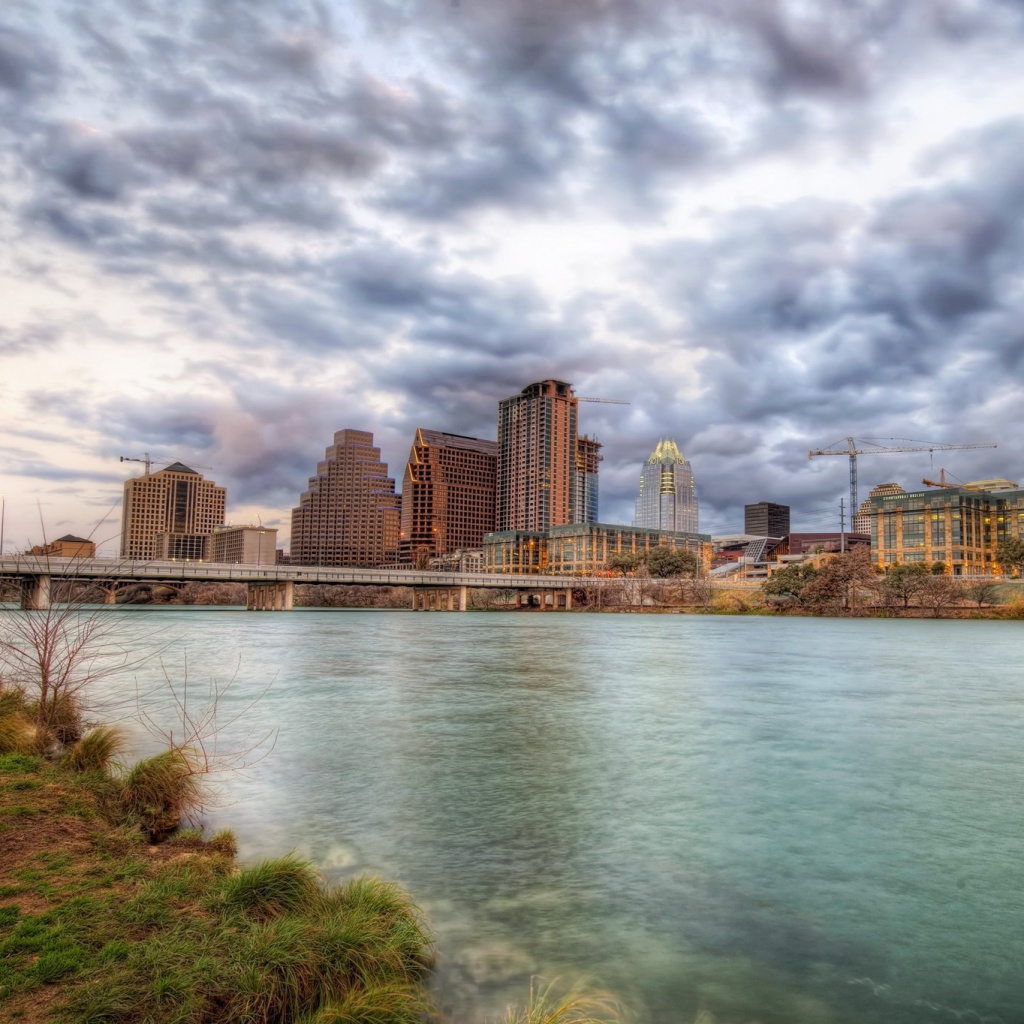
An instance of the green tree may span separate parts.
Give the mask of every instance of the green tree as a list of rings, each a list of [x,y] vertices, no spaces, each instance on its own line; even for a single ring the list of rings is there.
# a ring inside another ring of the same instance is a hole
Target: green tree
[[[645,558],[648,569],[652,577],[663,579],[697,575],[699,564],[697,558],[693,553],[681,550],[671,550],[661,546],[650,551]]]
[[[805,587],[817,577],[818,572],[812,564],[808,562],[802,563],[792,563],[773,573],[762,585],[762,593],[769,597],[801,601]]]
[[[642,564],[643,560],[642,556],[629,553],[618,553],[612,555],[606,560],[605,567],[608,571],[624,575],[635,572],[638,567]]]
[[[1015,572],[1019,577],[1024,569],[1024,539],[1013,537],[1008,537],[999,542],[996,552],[996,560],[1006,572]]]
[[[886,605],[901,605],[905,609],[909,607],[911,600],[922,593],[931,574],[923,563],[893,565],[886,573],[881,585],[882,594]]]

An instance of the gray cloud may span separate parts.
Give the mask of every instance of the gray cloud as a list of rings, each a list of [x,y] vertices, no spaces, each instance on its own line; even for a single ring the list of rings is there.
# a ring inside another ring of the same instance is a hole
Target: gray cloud
[[[956,438],[1013,420],[1019,402],[1024,125],[1011,119],[948,140],[924,158],[919,185],[871,203],[765,198],[732,213],[704,212],[694,233],[636,248],[616,287],[584,285],[579,294],[554,298],[543,281],[497,277],[492,262],[517,222],[608,220],[665,235],[663,218],[675,201],[775,159],[800,172],[803,158],[835,150],[852,162],[888,143],[880,128],[891,95],[913,95],[916,74],[973,74],[1010,66],[1020,48],[1021,4],[858,0],[821,15],[805,5],[759,0],[610,0],[606,3],[403,3],[255,5],[186,3],[173,19],[160,7],[55,2],[62,32],[50,32],[28,3],[13,5],[0,32],[0,103],[5,103],[5,214],[20,246],[53,252],[34,277],[59,285],[68,259],[91,275],[76,316],[109,293],[141,315],[158,314],[162,327],[135,351],[182,346],[182,363],[203,376],[204,392],[182,380],[145,381],[146,398],[33,388],[33,409],[49,422],[92,425],[115,451],[189,449],[239,501],[293,503],[333,431],[349,424],[375,430],[398,477],[414,427],[424,424],[493,437],[497,401],[535,379],[559,375],[584,392],[633,401],[630,407],[583,406],[583,426],[606,441],[602,491],[606,517],[629,519],[640,462],[660,436],[672,433],[692,455],[709,522],[736,523],[737,503],[762,497],[819,505],[844,491],[843,459],[807,465],[806,449],[844,432]],[[10,358],[63,344],[67,333],[30,309],[22,326],[5,325],[0,346]],[[1002,474],[1003,452],[978,454],[976,464]],[[201,341],[218,361],[206,366],[193,352]],[[916,464],[893,459],[885,474]]]

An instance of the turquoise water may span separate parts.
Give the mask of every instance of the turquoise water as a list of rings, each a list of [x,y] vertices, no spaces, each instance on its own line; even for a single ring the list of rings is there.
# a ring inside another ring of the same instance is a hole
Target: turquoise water
[[[586,975],[621,995],[641,1022],[676,1024],[707,1010],[720,1022],[892,1024],[1024,1020],[1024,765],[1024,627],[1011,622],[310,611],[281,614],[202,610],[123,612],[134,622],[158,623],[165,653],[135,672],[143,691],[167,675],[188,680],[193,700],[208,680],[237,678],[222,703],[221,721],[272,684],[245,719],[253,735],[276,728],[276,744],[257,765],[221,779],[221,805],[207,813],[208,825],[235,827],[243,857],[253,859],[298,850],[313,858],[330,878],[370,870],[402,880],[428,912],[439,947],[438,998],[453,1022],[495,1020],[508,1001],[525,995],[531,974],[572,979]],[[246,743],[239,723],[227,727],[230,742]],[[149,698],[156,718],[169,713],[165,702]]]

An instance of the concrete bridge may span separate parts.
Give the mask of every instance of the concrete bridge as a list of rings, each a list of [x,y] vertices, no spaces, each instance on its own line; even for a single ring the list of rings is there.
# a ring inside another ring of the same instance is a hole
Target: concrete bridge
[[[99,558],[91,559],[20,555],[0,558],[0,579],[18,585],[22,609],[42,609],[49,608],[54,581],[94,582],[106,592],[107,603],[113,604],[116,585],[150,581],[158,583],[209,582],[245,583],[248,610],[291,610],[294,605],[294,585],[309,584],[410,587],[412,610],[466,610],[468,589],[513,590],[516,607],[535,602],[544,610],[571,609],[573,587],[602,585],[609,580],[529,575],[461,573],[281,565],[266,566],[195,561],[141,561]]]

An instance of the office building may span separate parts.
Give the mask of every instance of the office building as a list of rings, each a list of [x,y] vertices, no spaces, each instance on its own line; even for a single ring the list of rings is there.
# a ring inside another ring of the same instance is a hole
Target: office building
[[[883,493],[871,498],[870,529],[872,558],[881,569],[898,564],[943,563],[953,575],[989,574],[1000,569],[996,560],[996,550],[1003,539],[1024,538],[1024,490],[1009,480],[991,480],[915,492]]]
[[[388,476],[388,466],[381,461],[379,448],[374,447],[372,432],[344,428],[336,433],[299,503],[292,513],[290,563],[304,565],[376,567],[396,559],[399,539],[400,510],[393,479]]]
[[[227,490],[206,479],[198,472],[180,463],[175,463],[162,470],[125,481],[124,489],[120,554],[122,558],[146,560],[159,559],[199,560],[207,557],[207,545],[214,528],[224,524]]]
[[[210,561],[234,564],[243,564],[272,566],[276,564],[277,554],[276,545],[277,529],[250,525],[240,526],[226,525],[214,529],[208,549]]]
[[[755,536],[779,538],[787,536],[790,532],[790,506],[762,501],[744,506],[745,521],[744,526],[744,533]]]
[[[695,492],[694,477],[690,464],[673,440],[665,438],[659,442],[642,468],[635,508],[634,524],[641,528],[696,533],[699,529],[699,503]]]
[[[585,513],[577,511],[578,401],[569,383],[551,379],[528,385],[522,392],[499,403],[496,526],[499,531],[517,530],[535,531],[572,522]],[[596,460],[591,465],[596,473]]]
[[[687,532],[658,530],[612,524],[583,523],[560,525],[545,531],[503,531],[487,535],[484,539],[484,571],[488,573],[567,575],[592,575],[602,572],[609,558],[618,555],[644,555],[657,547],[692,552],[705,570],[710,566],[711,548],[710,537]]]
[[[480,550],[485,533],[493,531],[495,524],[497,442],[420,428],[416,433],[402,481],[399,563],[425,565],[430,559],[464,550]]]
[[[868,496],[862,503],[854,516],[852,526],[853,532],[864,534],[870,534],[870,529],[872,506],[872,499],[879,496],[906,493],[904,488],[895,482],[888,482],[876,486],[870,491]]]

